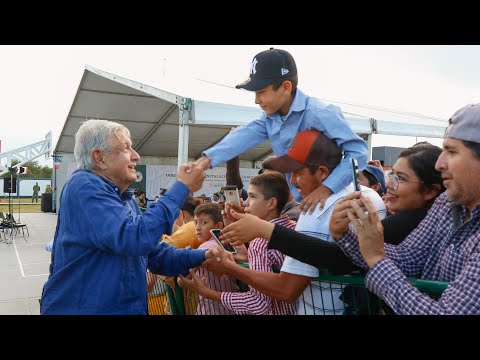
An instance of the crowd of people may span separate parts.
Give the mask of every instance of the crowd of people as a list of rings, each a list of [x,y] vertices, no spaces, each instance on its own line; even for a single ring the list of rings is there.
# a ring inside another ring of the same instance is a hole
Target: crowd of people
[[[253,314],[286,315],[361,314],[373,311],[378,314],[480,314],[480,308],[480,150],[480,104],[464,106],[452,115],[445,133],[443,149],[424,142],[403,150],[387,177],[378,162],[368,162],[366,143],[354,133],[337,106],[325,104],[299,90],[296,64],[291,54],[283,50],[270,48],[253,57],[249,79],[236,87],[255,92],[255,102],[264,111],[260,118],[234,130],[195,161],[179,165],[176,183],[147,205],[143,192],[134,193],[128,188],[136,178],[135,166],[141,158],[133,148],[128,129],[109,120],[89,120],[82,124],[75,136],[75,156],[80,168],[67,180],[61,195],[57,226],[53,243],[49,278],[44,286],[41,302],[41,314],[154,314],[153,299],[165,302],[165,291],[155,291],[155,283],[182,287],[185,295],[196,300],[186,311],[190,314]],[[259,172],[245,190],[239,174],[239,155],[265,140],[270,140],[275,156],[265,159]],[[235,185],[242,195],[239,204],[227,200],[223,188],[209,196],[192,197],[202,187],[206,169],[227,162],[226,186]],[[367,293],[357,294],[355,290],[318,280],[321,269],[334,274],[364,273]],[[409,283],[409,277],[449,283],[442,294],[434,299]],[[358,160],[360,191],[355,191],[350,162],[353,157]],[[377,299],[382,306],[371,309],[372,299]],[[220,230],[219,245],[212,230]],[[169,313],[164,305],[155,314]],[[228,242],[235,247],[233,252],[225,250]]]

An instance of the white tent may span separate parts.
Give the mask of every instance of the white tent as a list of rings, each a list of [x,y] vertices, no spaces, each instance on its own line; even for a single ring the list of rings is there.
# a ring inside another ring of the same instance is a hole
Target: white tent
[[[163,89],[155,87],[100,70],[87,65],[85,69],[76,94],[55,148],[54,154],[57,159],[73,160],[74,135],[83,121],[94,118],[110,120],[123,124],[130,130],[134,148],[142,156],[142,164],[159,164],[172,165],[198,158],[204,150],[215,144],[227,134],[232,126],[245,124],[257,118],[262,113],[258,107],[237,105],[231,102],[244,95],[240,90],[223,89],[218,98],[231,99],[230,103],[217,102],[204,100],[213,84],[197,82],[187,92],[175,86],[175,82],[160,84]],[[442,137],[446,125],[437,123],[425,123],[424,119],[411,122],[380,120],[361,116],[357,117],[347,116],[347,120],[357,134],[362,135],[369,143],[371,133],[431,137]],[[242,167],[255,167],[255,163],[261,160],[271,153],[270,144],[266,141],[240,155]],[[54,184],[59,195],[67,176],[68,168],[57,163],[54,170]]]

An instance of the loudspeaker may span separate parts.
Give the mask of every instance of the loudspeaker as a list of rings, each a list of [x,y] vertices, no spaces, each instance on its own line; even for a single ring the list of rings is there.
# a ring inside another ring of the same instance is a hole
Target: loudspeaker
[[[17,191],[17,178],[13,178],[7,177],[5,178],[4,179],[4,187],[3,192],[6,193],[16,193]],[[13,182],[10,181],[13,180]]]

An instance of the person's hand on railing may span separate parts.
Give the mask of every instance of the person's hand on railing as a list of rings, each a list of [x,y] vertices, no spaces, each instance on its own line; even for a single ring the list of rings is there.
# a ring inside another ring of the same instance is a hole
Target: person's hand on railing
[[[337,202],[335,206],[332,214],[330,219],[329,226],[331,235],[334,240],[339,240],[348,229],[348,224],[351,222],[347,215],[350,210],[351,212],[351,203],[352,201],[360,198],[361,192],[354,192],[349,194]]]

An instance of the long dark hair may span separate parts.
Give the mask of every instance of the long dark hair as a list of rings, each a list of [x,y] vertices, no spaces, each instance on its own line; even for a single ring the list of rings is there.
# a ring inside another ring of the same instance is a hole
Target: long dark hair
[[[406,158],[408,161],[410,166],[420,180],[423,181],[421,191],[424,192],[433,188],[433,185],[437,184],[440,185],[440,190],[436,197],[431,200],[429,205],[431,205],[434,201],[445,189],[441,175],[441,173],[435,169],[436,162],[442,151],[442,149],[434,145],[427,142],[422,142],[404,150],[400,153],[399,158]]]

